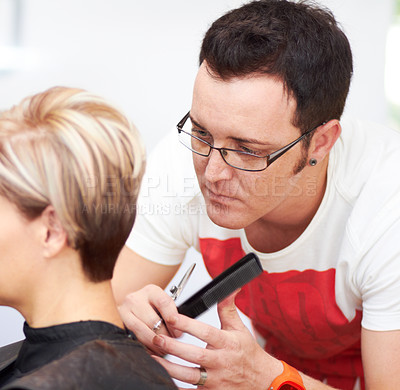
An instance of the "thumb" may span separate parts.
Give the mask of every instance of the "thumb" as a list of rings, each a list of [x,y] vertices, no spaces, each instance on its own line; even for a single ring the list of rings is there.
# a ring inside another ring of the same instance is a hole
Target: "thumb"
[[[239,289],[218,304],[217,308],[218,314],[221,324],[221,329],[226,330],[237,330],[241,329],[244,325],[237,311],[235,303],[235,299],[237,295],[240,291]]]

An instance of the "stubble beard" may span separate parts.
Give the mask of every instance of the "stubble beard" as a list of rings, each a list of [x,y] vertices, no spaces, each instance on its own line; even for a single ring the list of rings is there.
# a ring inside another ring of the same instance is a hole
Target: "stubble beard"
[[[308,162],[308,144],[307,147],[302,147],[302,156],[301,156],[293,170],[293,176],[294,176],[298,174],[307,166]]]

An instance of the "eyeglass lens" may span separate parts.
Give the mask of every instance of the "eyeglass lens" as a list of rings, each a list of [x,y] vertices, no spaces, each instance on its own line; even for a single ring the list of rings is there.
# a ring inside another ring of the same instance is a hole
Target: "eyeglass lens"
[[[209,133],[198,131],[193,129],[189,118],[185,123],[179,135],[179,139],[182,144],[194,152],[203,156],[209,156],[212,148],[213,140]],[[236,150],[222,149],[218,149],[222,157],[227,164],[238,169],[249,170],[262,170],[266,168],[267,164],[267,159],[258,157],[247,153]]]

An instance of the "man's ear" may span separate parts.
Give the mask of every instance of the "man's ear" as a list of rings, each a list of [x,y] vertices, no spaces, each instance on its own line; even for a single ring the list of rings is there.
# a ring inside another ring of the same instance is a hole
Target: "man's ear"
[[[67,244],[67,234],[62,225],[53,206],[49,205],[41,214],[42,228],[42,233],[41,240],[43,249],[43,253],[44,257],[49,258],[53,257],[59,253]]]
[[[341,134],[341,126],[339,121],[335,119],[336,120],[331,120],[325,124],[320,126],[315,132],[312,138],[309,150],[309,157],[314,158],[318,161],[322,161],[328,154]]]

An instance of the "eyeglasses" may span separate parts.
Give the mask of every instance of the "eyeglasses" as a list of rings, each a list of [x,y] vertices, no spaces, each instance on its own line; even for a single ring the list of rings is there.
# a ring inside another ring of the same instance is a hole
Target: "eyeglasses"
[[[206,157],[210,156],[212,149],[218,150],[226,164],[232,167],[240,170],[253,172],[266,170],[266,168],[317,128],[325,123],[325,122],[307,131],[298,138],[280,149],[270,154],[262,155],[258,155],[254,152],[245,150],[239,150],[228,148],[219,148],[212,145],[213,141],[211,134],[204,130],[192,126],[190,119],[190,110],[177,125],[179,140],[183,145],[196,154]]]

